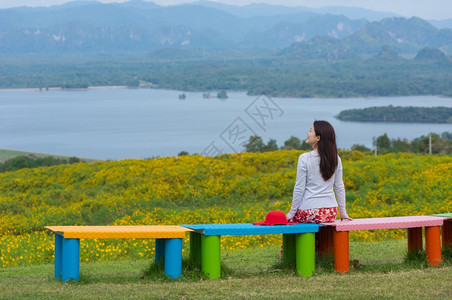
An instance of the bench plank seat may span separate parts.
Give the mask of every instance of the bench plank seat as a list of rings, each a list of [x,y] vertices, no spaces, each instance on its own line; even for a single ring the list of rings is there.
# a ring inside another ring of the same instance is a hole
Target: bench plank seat
[[[208,224],[186,225],[180,225],[201,233],[207,236],[210,235],[253,235],[276,234],[292,234],[296,233],[317,232],[320,225],[316,224],[301,223],[293,225],[275,225],[271,226],[261,225],[254,225],[250,223],[235,223],[233,224]]]
[[[274,225],[270,226],[260,225],[254,225],[250,223],[239,223],[237,224],[208,224],[180,225],[195,230],[190,235],[190,258],[201,265],[201,271],[210,278],[219,278],[221,274],[220,236],[225,235],[254,235],[283,234],[283,245],[284,249],[283,254],[283,260],[295,262],[297,273],[305,277],[311,277],[315,268],[315,234],[322,225],[302,223],[293,225]]]
[[[185,233],[193,230],[184,227],[171,225],[152,225],[148,226],[46,226],[45,228],[55,233],[55,279],[61,278],[63,282],[70,280],[79,280],[80,262],[80,239],[108,239],[131,238],[155,238],[155,263],[163,261],[165,274],[174,279],[181,277],[182,263],[182,240],[185,236]]]
[[[61,234],[66,238],[93,239],[109,239],[132,238],[181,238],[185,237],[185,233],[193,230],[184,227],[172,225],[148,225],[146,226],[46,226],[45,228],[57,233]]]
[[[390,229],[413,228],[420,227],[437,226],[441,226],[444,219],[436,217],[428,216],[405,216],[401,217],[396,217],[374,218],[355,219],[352,221],[343,220],[345,221],[337,220],[331,223],[322,223],[322,225],[330,226],[334,226],[337,232],[338,231],[372,230]]]
[[[425,228],[426,253],[429,264],[435,266],[441,264],[441,252],[440,229],[444,222],[445,217],[426,216],[404,216],[402,217],[370,218],[349,220],[343,221],[337,220],[334,222],[321,224],[327,226],[324,230],[321,229],[319,233],[320,236],[319,241],[324,244],[319,246],[321,247],[323,254],[331,252],[327,250],[333,250],[335,270],[341,273],[349,272],[349,231],[366,230],[397,229],[408,228],[408,251],[422,250],[422,228]]]

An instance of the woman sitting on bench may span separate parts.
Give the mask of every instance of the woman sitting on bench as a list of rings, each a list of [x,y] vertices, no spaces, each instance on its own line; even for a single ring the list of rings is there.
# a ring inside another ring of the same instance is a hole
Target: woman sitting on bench
[[[332,222],[336,219],[338,205],[341,219],[353,220],[346,214],[345,195],[345,190],[342,178],[342,167],[341,160],[337,153],[336,139],[334,129],[330,123],[326,121],[315,121],[307,135],[306,143],[312,146],[312,151],[301,154],[298,161],[296,181],[294,188],[291,208],[287,216],[287,220],[291,222],[310,223],[319,223]]]

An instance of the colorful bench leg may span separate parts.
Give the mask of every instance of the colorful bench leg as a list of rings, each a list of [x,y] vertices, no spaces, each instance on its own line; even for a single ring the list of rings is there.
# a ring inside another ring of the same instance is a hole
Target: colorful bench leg
[[[204,274],[208,276],[208,279],[219,278],[221,274],[221,266],[220,243],[220,236],[216,235],[206,236],[202,234],[201,241],[201,269]]]
[[[433,266],[437,266],[442,263],[441,262],[441,250],[440,231],[440,227],[438,226],[432,226],[430,227],[425,227],[426,254],[429,264]]]
[[[325,226],[327,227],[321,227],[319,228],[318,237],[319,242],[318,249],[315,250],[318,250],[318,255],[324,256],[328,255],[333,252],[333,241],[334,227],[330,226]]]
[[[194,262],[195,264],[199,265],[201,262],[201,234],[196,232],[190,232],[190,260]]]
[[[155,238],[155,263],[156,265],[159,264],[162,260],[164,263],[165,259],[165,248],[166,240],[157,238],[156,240]]]
[[[418,227],[416,228],[408,228],[407,230],[408,244],[408,251],[409,253],[414,252],[416,252],[423,249],[422,231],[422,227]]]
[[[55,262],[54,266],[55,270],[55,279],[60,279],[62,276],[62,242],[63,238],[60,234],[56,233],[55,234]]]
[[[296,235],[294,234],[283,234],[283,262],[287,263],[288,262],[295,262],[296,260]]]
[[[300,234],[296,234],[296,267],[297,273],[305,277],[309,277],[313,275],[315,268],[315,233],[302,233]]]
[[[349,231],[336,231],[335,229],[334,234],[333,244],[334,250],[334,267],[337,272],[341,273],[345,273],[349,271]]]
[[[442,245],[443,249],[448,248],[452,248],[452,219],[447,219],[449,220],[444,220],[444,222],[442,228]]]
[[[165,258],[164,266],[165,274],[169,277],[173,279],[181,277],[182,263],[182,238],[172,238],[170,239],[165,239],[165,250],[164,254]]]
[[[79,280],[80,260],[80,239],[67,239],[63,237],[62,240],[62,264],[61,268],[62,272],[62,281],[65,282],[72,279],[76,281]]]

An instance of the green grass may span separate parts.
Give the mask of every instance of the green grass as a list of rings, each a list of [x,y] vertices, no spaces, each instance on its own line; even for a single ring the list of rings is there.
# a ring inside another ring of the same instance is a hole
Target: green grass
[[[30,152],[14,150],[0,149],[0,163],[2,163],[10,159],[20,156],[27,156],[32,155],[38,157],[47,157],[49,156],[62,159],[68,159],[71,157],[69,156],[60,155],[52,154],[40,153],[34,152]],[[82,160],[86,162],[90,162],[99,161],[99,160],[81,158]]]
[[[32,153],[20,151],[12,150],[0,149],[0,163],[2,163],[6,161],[7,160],[14,158],[18,156],[27,156],[31,154],[33,154]]]
[[[172,299],[237,299],[312,298],[353,299],[384,298],[407,299],[443,299],[452,297],[452,264],[450,252],[446,253],[442,265],[438,267],[428,267],[422,259],[406,258],[406,240],[397,240],[374,243],[365,243],[351,242],[350,247],[350,260],[358,259],[359,263],[347,274],[338,274],[332,269],[332,258],[318,259],[314,277],[303,278],[295,274],[293,270],[279,265],[279,247],[268,247],[226,251],[222,251],[222,275],[220,279],[210,280],[206,279],[197,268],[184,259],[182,279],[173,281],[165,277],[161,269],[153,267],[153,261],[145,260],[120,260],[91,263],[81,263],[81,277],[79,282],[62,283],[53,279],[53,264],[35,266],[0,269],[0,299]]]

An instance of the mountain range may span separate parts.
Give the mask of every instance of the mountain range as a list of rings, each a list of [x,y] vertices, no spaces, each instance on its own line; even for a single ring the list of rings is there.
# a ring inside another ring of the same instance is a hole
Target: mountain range
[[[264,4],[253,4],[245,6],[235,6],[206,1],[173,6],[160,6],[154,3],[137,0],[127,2],[106,4],[92,1],[77,1],[58,6],[29,8],[23,7],[0,10],[0,55],[85,53],[126,53],[139,52],[150,53],[163,48],[186,49],[249,49],[256,48],[269,49],[280,54],[313,58],[326,56],[330,59],[345,59],[360,56],[378,55],[383,47],[388,46],[399,55],[414,55],[420,50],[426,47],[437,48],[447,55],[452,55],[452,30],[446,27],[452,24],[451,20],[436,21],[436,26],[425,20],[415,17],[407,19],[388,13],[377,12],[355,8],[333,7],[318,9],[310,9],[302,7],[288,7]]]

